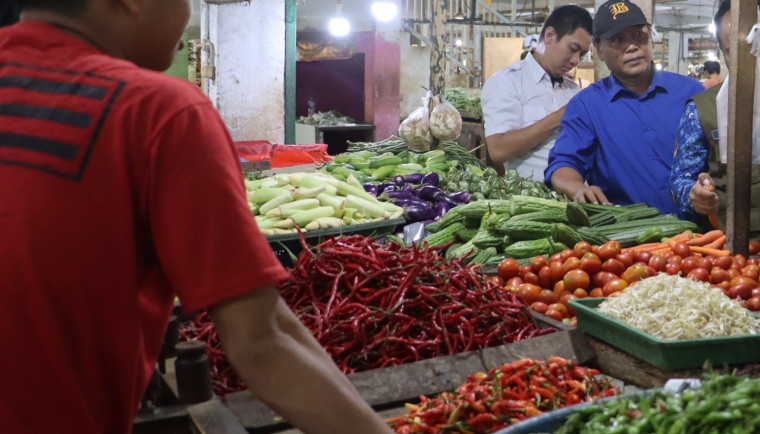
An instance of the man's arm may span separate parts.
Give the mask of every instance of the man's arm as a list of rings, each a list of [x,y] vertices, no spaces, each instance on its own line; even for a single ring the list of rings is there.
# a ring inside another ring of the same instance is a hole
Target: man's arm
[[[582,175],[574,169],[569,167],[560,167],[551,175],[551,185],[557,192],[563,194],[574,201],[579,202],[599,203],[608,205],[612,205],[598,186],[589,186],[585,184]]]
[[[559,127],[565,108],[563,107],[531,125],[524,127],[489,136],[486,138],[488,151],[491,160],[498,164],[503,164],[526,153],[544,141]]]
[[[299,429],[311,433],[391,433],[392,431],[362,398],[344,374],[340,372],[329,356],[300,322],[272,287],[266,287],[210,307],[209,311],[226,354],[235,370],[260,400]]]

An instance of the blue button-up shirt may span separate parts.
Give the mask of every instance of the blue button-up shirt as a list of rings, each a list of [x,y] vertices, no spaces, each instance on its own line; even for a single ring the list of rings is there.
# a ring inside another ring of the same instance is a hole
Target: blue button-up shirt
[[[628,90],[611,74],[580,92],[568,104],[561,122],[559,135],[549,157],[549,163],[545,173],[545,181],[548,186],[552,175],[559,167],[569,167],[579,172],[588,184],[600,187],[611,203],[623,205],[642,202],[659,209],[661,213],[680,213],[680,209],[674,204],[670,193],[669,180],[679,122],[687,100],[705,89],[697,80],[681,75],[663,71],[656,71],[648,90],[642,97]]]

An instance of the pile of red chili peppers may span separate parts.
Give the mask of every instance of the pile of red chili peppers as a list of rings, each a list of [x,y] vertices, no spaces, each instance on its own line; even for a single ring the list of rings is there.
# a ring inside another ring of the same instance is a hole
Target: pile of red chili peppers
[[[430,358],[500,345],[552,332],[554,329],[537,329],[522,303],[511,293],[506,292],[493,280],[458,260],[446,260],[441,253],[444,246],[431,248],[416,245],[405,247],[395,243],[382,244],[359,234],[332,238],[310,249],[306,246],[293,265],[292,278],[279,285],[280,294],[326,350],[344,373],[348,373],[407,363]]]
[[[228,393],[246,390],[247,386],[239,378],[232,369],[220,345],[214,325],[205,309],[190,322],[182,325],[179,329],[179,336],[181,341],[193,341],[197,340],[206,342],[207,356],[209,360],[212,388],[215,394],[221,397]]]
[[[454,393],[444,392],[433,398],[420,397],[420,405],[406,404],[411,413],[387,420],[397,433],[414,434],[450,432],[471,433],[489,433],[550,410],[616,394],[617,390],[606,381],[593,378],[599,371],[578,366],[574,362],[557,357],[551,357],[548,362],[529,359],[521,359],[491,370],[488,374],[482,373],[468,376],[468,380],[458,387]]]

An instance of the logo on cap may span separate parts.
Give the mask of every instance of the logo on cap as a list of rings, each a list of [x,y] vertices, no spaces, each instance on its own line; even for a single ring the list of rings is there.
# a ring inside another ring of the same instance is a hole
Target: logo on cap
[[[616,21],[617,15],[617,14],[624,13],[629,11],[629,9],[625,2],[620,1],[622,2],[615,3],[609,6],[610,11],[613,17],[611,18]]]

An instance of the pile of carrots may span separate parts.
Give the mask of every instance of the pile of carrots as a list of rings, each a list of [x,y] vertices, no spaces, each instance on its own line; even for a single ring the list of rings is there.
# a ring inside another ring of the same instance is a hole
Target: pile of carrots
[[[715,229],[703,234],[695,234],[690,231],[686,231],[680,234],[671,237],[661,242],[647,243],[638,245],[625,250],[630,250],[636,252],[647,251],[656,254],[665,254],[672,251],[676,244],[683,243],[688,246],[692,254],[720,256],[726,256],[731,255],[730,251],[726,249],[726,235],[723,231]]]

